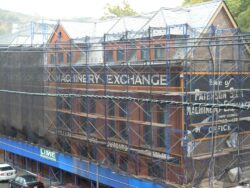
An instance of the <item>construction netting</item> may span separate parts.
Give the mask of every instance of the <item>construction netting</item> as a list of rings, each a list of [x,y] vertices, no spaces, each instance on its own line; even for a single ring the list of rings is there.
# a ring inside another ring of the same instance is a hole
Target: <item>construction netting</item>
[[[42,49],[36,48],[9,47],[1,49],[0,56],[1,61],[0,72],[1,72],[0,76],[1,80],[0,84],[1,90],[0,94],[1,124],[1,133],[5,135],[29,141],[30,142],[38,144],[45,144],[47,142],[44,136],[47,132],[44,128],[44,97],[39,94],[44,93],[45,88],[44,85],[44,54]],[[34,93],[38,93],[39,95],[34,96]]]
[[[163,183],[188,184],[197,185],[203,178],[225,179],[229,182],[237,180],[227,175],[231,169],[237,168],[243,170],[249,163],[248,146],[250,142],[249,134],[249,99],[250,64],[249,53],[249,34],[243,34],[237,30],[207,28],[207,33],[194,36],[194,29],[190,29],[186,24],[177,27],[157,28],[152,28],[142,33],[140,38],[132,32],[127,32],[115,35],[108,34],[98,41],[86,37],[82,40],[58,41],[49,43],[45,48],[19,46],[2,48],[0,52],[0,118],[1,134],[22,140],[91,161],[107,166],[118,172]]]

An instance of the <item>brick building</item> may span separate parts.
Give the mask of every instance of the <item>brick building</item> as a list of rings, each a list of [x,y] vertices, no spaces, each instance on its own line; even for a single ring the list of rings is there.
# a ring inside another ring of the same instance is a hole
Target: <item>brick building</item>
[[[48,34],[41,45],[35,45],[35,40],[26,40],[30,46],[17,47],[16,42],[9,46],[11,53],[15,53],[18,57],[7,60],[16,62],[17,72],[22,71],[20,84],[16,79],[8,80],[0,86],[5,90],[17,90],[33,96],[32,100],[24,97],[27,103],[21,102],[15,117],[6,115],[2,107],[3,134],[37,144],[40,149],[45,147],[52,152],[56,152],[55,159],[44,159],[40,152],[40,158],[23,154],[16,150],[7,148],[6,143],[15,146],[10,140],[3,140],[1,146],[6,150],[35,160],[90,180],[96,187],[100,183],[111,187],[144,186],[171,186],[192,183],[196,185],[204,178],[214,176],[218,178],[225,174],[226,169],[248,166],[247,155],[249,142],[248,131],[249,111],[243,109],[249,104],[249,87],[247,83],[249,76],[249,48],[246,42],[248,38],[240,32],[225,3],[221,1],[214,1],[188,7],[173,9],[162,8],[158,11],[140,16],[85,23],[60,22],[51,26]],[[18,101],[17,97],[2,94],[2,106],[8,105],[8,101]],[[25,60],[22,55],[26,49],[25,61],[35,63],[31,66],[27,62],[25,70],[16,59]],[[14,67],[5,65],[0,70],[15,75]],[[33,71],[30,77],[39,79],[30,80],[22,78],[29,70]],[[10,127],[17,132],[12,136],[5,127]],[[30,130],[30,134],[24,136],[19,132]],[[15,103],[9,109],[13,114],[15,107]],[[33,113],[24,119],[25,112]],[[37,51],[36,63],[32,62]],[[41,97],[38,101],[34,93]],[[2,53],[4,59],[7,53]]]

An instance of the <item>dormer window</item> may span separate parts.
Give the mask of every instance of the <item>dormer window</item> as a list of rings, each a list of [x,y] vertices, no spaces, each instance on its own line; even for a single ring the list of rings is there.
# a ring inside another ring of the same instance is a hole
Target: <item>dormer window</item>
[[[62,37],[62,32],[60,30],[58,33],[58,39],[61,39]]]

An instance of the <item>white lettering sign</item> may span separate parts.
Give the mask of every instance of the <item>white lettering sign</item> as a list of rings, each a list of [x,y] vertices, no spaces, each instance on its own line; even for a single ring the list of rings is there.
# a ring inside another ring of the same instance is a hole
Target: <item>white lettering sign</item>
[[[230,79],[225,81],[225,87],[228,88],[233,80],[235,79],[233,78]]]
[[[119,74],[115,75],[111,74],[108,74],[102,77],[100,76],[102,75],[94,74],[64,74],[63,72],[63,74],[55,76],[51,75],[49,78],[49,81],[54,81],[58,82],[71,83],[71,82],[75,83],[79,82],[81,83],[98,84],[105,83],[109,84],[126,85],[145,85],[162,86],[166,86],[167,84],[167,78],[165,74],[164,75],[160,74],[152,74],[154,75],[146,74],[140,74],[136,75],[126,74]]]
[[[222,109],[214,108],[215,109],[207,107],[202,107],[188,106],[187,109],[187,114],[190,115],[197,115],[206,114],[219,113],[221,110]]]
[[[40,148],[40,156],[49,160],[56,161],[56,152],[52,151],[42,148]]]
[[[152,157],[162,159],[167,159],[167,154],[165,153],[157,152],[157,151],[141,150],[135,150],[138,152],[144,155],[150,156],[154,156]],[[114,142],[110,142],[110,140],[107,144],[108,147],[121,150],[126,151],[128,151],[128,147],[127,145]],[[133,150],[132,147],[131,149]]]
[[[107,144],[107,148],[108,147],[121,150],[126,151],[128,151],[128,146],[127,145],[114,142],[108,142]]]
[[[218,131],[223,132],[231,131],[231,126],[226,124],[224,125],[220,125],[212,127],[209,127],[209,133],[212,133],[212,130],[214,132]]]
[[[227,93],[225,92],[213,93],[209,93],[197,92],[195,95],[195,101],[208,101],[214,99],[214,100],[218,100],[227,99]]]
[[[221,125],[213,126],[214,127],[210,126],[208,129],[208,133],[211,134],[212,132],[216,132],[218,131],[224,134],[226,132],[228,132],[232,130],[232,127],[230,125],[226,124],[225,125]],[[202,127],[200,126],[195,127],[192,131],[194,133],[199,133],[197,134],[201,133],[201,131]]]
[[[222,81],[218,80],[209,79],[209,85],[212,86],[222,86]]]

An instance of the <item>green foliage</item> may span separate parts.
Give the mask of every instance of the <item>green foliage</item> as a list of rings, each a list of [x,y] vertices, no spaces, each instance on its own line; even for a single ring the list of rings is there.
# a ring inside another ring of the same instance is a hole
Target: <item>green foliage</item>
[[[243,0],[226,0],[226,3],[228,7],[229,8],[231,13],[232,13],[235,18],[237,17],[240,12],[239,12],[241,4],[241,1]]]
[[[249,20],[250,14],[250,1],[248,0],[238,0],[239,2],[238,8],[237,11],[234,16],[235,16],[235,18],[239,26],[242,30],[250,30],[250,24]],[[229,8],[231,9],[232,6],[228,3]]]
[[[135,10],[132,9],[130,5],[129,5],[127,1],[123,1],[123,5],[122,6],[118,5],[113,5],[107,4],[105,8],[106,12],[105,11],[105,16],[101,18],[103,19],[106,19],[108,17],[118,17],[129,16],[133,16],[137,14]]]
[[[240,13],[236,19],[239,25],[242,30],[250,30],[250,20],[249,22],[250,14],[250,6],[248,6],[248,8],[244,11]]]
[[[227,5],[229,9],[239,26],[242,30],[250,30],[250,20],[249,22],[250,14],[250,0],[225,0],[225,2]],[[210,0],[184,0],[183,5],[191,5],[197,3],[206,2]]]

